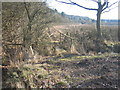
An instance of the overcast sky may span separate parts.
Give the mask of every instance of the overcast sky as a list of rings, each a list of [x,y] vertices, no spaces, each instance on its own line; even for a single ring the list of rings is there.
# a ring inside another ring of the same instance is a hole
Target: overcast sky
[[[54,0],[47,0],[47,2],[50,8],[55,9],[57,9],[59,13],[60,12],[65,12],[67,14],[72,15],[87,16],[93,19],[96,19],[96,11],[86,10],[77,6],[73,5],[75,6],[71,5],[67,5],[62,3],[57,2]],[[116,7],[118,4],[115,5],[111,7],[113,8],[115,8],[110,11],[102,14],[101,19],[118,19],[118,7]],[[94,2],[90,0],[78,0],[80,1],[76,0],[71,0],[81,5],[86,7],[97,8],[97,3]],[[117,0],[109,0],[109,4],[110,4],[116,1]],[[62,1],[66,1],[68,0],[64,0]]]

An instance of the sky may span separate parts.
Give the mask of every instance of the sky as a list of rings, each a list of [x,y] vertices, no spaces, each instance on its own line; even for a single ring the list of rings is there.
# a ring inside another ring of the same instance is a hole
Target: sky
[[[84,9],[74,5],[70,5],[57,2],[54,0],[47,0],[47,3],[49,7],[53,9],[57,9],[58,12],[63,12],[70,15],[86,16],[88,17],[96,20],[96,17],[97,11],[93,11]],[[118,4],[114,5],[111,7],[115,9],[113,9],[108,12],[104,13],[101,15],[101,19],[118,19],[118,7],[116,7]],[[76,0],[71,0],[83,6],[93,8],[97,8],[97,3],[92,1],[93,0],[78,0],[80,1]],[[111,4],[117,1],[115,0],[109,0],[109,4]],[[69,1],[67,0],[62,0],[65,1]]]

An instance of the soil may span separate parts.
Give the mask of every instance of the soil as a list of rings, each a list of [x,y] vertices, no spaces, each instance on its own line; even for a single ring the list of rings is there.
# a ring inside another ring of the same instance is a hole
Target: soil
[[[48,61],[47,61],[44,63],[51,64],[57,66],[59,66],[59,69],[63,70],[62,71],[61,77],[64,77],[69,76],[70,81],[69,79],[68,81],[70,89],[71,88],[120,88],[119,85],[118,81],[120,80],[118,77],[119,66],[119,62],[118,62],[120,59],[120,57],[112,56],[109,57],[101,58],[88,59],[90,58],[86,59],[79,60],[79,59],[74,60],[76,59],[69,61],[62,61],[58,60],[62,58],[54,58],[53,60],[57,61],[56,62],[52,62],[52,63]],[[67,55],[67,57],[72,57],[72,55]]]
[[[89,88],[109,88],[112,90],[116,89],[120,89],[119,84],[120,79],[118,77],[119,69],[119,65],[120,55],[111,55],[105,56],[101,55],[97,56],[82,56],[75,54],[69,54],[65,55],[62,55],[65,57],[47,57],[43,59],[45,60],[39,61],[36,63],[32,63],[34,64],[27,63],[21,67],[19,71],[16,68],[15,70],[11,68],[10,69],[6,68],[3,68],[3,75],[4,73],[3,79],[5,79],[11,76],[12,74],[11,70],[12,71],[15,73],[15,71],[20,72],[26,72],[30,73],[29,76],[32,73],[37,76],[33,76],[35,77],[40,76],[40,78],[44,77],[43,78],[42,81],[38,81],[41,79],[36,79],[37,81],[38,82],[43,82],[43,81],[48,85],[48,81],[51,82],[51,86],[50,88]],[[21,77],[19,73],[16,73],[19,75],[13,75],[18,77],[16,79],[20,78],[19,80],[23,80],[19,77]],[[29,66],[27,70],[27,68],[22,70],[21,68],[25,67],[23,66]],[[33,83],[35,82],[30,82],[32,78],[28,78],[29,81],[30,79],[29,83]],[[12,79],[14,83],[14,81],[12,76],[10,81],[12,81]],[[44,74],[42,73],[40,73],[42,69],[42,71],[44,71]],[[46,88],[49,87],[44,85],[42,85]],[[8,70],[10,74],[7,76]],[[3,85],[6,86],[5,82],[4,81]],[[45,73],[47,76],[47,77],[44,76]],[[12,83],[13,86],[15,84],[13,83]],[[9,82],[8,85],[8,87],[10,82]],[[34,84],[36,85],[39,83]],[[7,71],[5,71],[6,69]],[[25,73],[24,75],[26,75]],[[47,74],[48,72],[48,75]]]

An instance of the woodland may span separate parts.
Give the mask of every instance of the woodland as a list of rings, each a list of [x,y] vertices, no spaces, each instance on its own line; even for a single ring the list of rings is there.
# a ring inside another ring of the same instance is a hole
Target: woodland
[[[118,30],[119,26],[113,23],[109,25],[109,21],[106,25],[104,21],[101,26],[101,40],[98,39],[98,33],[95,26],[96,25],[96,21],[87,17],[71,16],[64,13],[64,12],[60,13],[56,10],[50,9],[45,2],[2,2],[2,32],[0,36],[2,44],[0,46],[1,51],[0,53],[0,57],[2,61],[2,64],[0,64],[0,69],[2,69],[2,88],[14,88],[16,89],[21,88],[25,88],[26,90],[30,90],[34,88],[38,89],[43,88],[49,89],[50,88],[86,88],[109,88],[112,90],[120,89],[119,84],[119,71],[120,49],[120,34]]]

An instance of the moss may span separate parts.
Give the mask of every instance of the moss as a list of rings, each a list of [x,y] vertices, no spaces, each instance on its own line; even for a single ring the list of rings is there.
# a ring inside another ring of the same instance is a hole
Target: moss
[[[109,56],[110,57],[115,56],[117,56],[115,57],[120,56],[119,54],[113,53],[102,53],[104,54],[97,55],[93,55],[89,56],[91,55],[81,56],[74,56],[70,58],[71,57],[67,58],[63,58],[58,60],[65,61],[74,61],[79,60],[90,59],[101,58],[105,58]]]
[[[69,83],[72,83],[72,77],[69,75],[65,76],[64,75],[65,80]]]
[[[56,84],[61,86],[66,84],[67,83],[60,81],[62,82],[59,82]]]
[[[68,88],[69,87],[68,83],[64,81],[61,81],[55,84],[56,89],[57,88]]]
[[[61,59],[58,60],[65,61],[71,61],[71,58],[63,58]]]
[[[104,43],[109,46],[117,45],[120,44],[120,42],[116,42],[108,41],[105,40]]]
[[[113,51],[116,53],[120,53],[120,42],[118,43],[113,45]]]
[[[36,76],[40,79],[45,77],[44,76],[40,74],[41,75]]]

